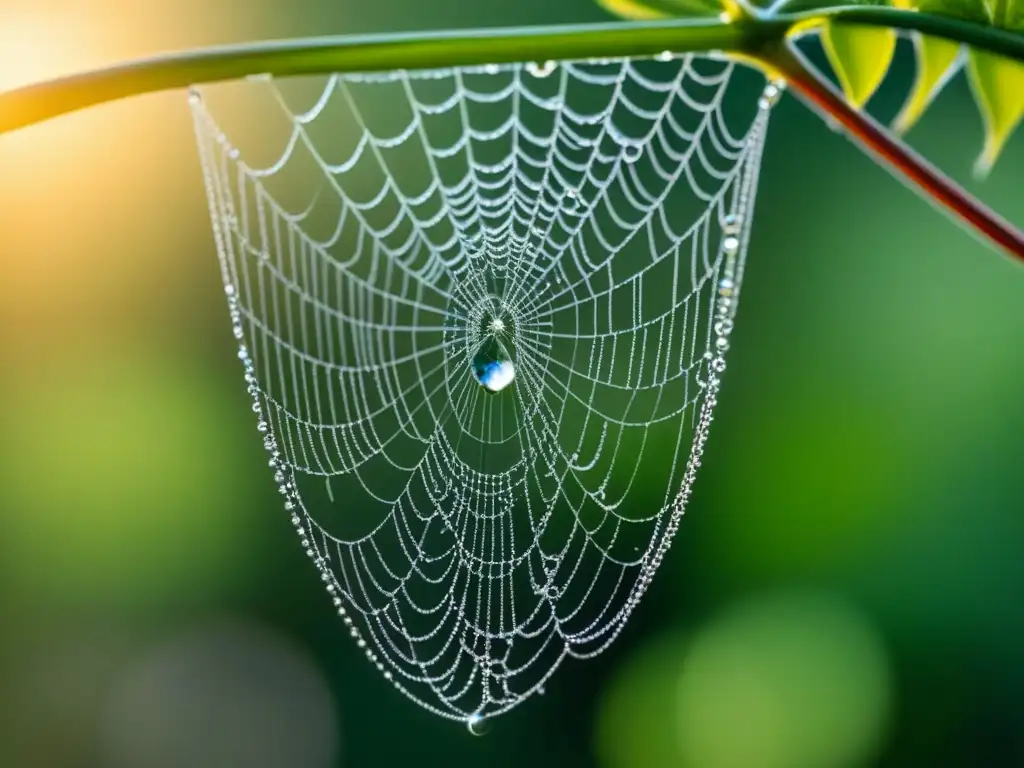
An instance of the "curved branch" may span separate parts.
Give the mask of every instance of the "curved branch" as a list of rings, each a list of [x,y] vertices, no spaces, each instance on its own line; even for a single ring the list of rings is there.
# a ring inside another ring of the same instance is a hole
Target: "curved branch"
[[[19,88],[0,94],[0,134],[84,108],[140,94],[262,74],[282,76],[338,72],[438,68],[519,61],[621,56],[649,56],[668,49],[678,53],[717,50],[756,57],[757,50],[832,19],[853,23],[913,30],[967,44],[1024,62],[1024,35],[949,17],[882,7],[846,6],[811,8],[781,15],[750,10],[751,15],[731,22],[714,18],[424,34],[317,38],[217,47],[160,56]]]
[[[139,94],[261,74],[281,76],[339,72],[440,68],[535,60],[651,56],[667,50],[677,53],[722,50],[789,79],[804,98],[846,127],[850,134],[918,189],[1014,257],[1024,262],[1024,236],[922,159],[868,117],[850,108],[841,96],[793,54],[786,40],[830,19],[913,30],[970,45],[1024,62],[1024,36],[978,23],[932,14],[862,6],[814,7],[817,1],[794,0],[783,15],[755,10],[736,0],[744,14],[735,19],[710,18],[648,22],[368,37],[330,37],[221,47],[161,56],[20,88],[0,95],[0,134],[94,105]]]
[[[843,126],[849,134],[880,160],[936,205],[946,209],[1015,259],[1024,261],[1024,234],[967,192],[906,145],[896,139],[883,127],[867,115],[850,107],[840,93],[809,68],[802,57],[785,43],[763,49],[760,58],[788,82],[812,107]]]
[[[625,56],[651,56],[666,50],[681,52],[717,50],[741,51],[758,47],[772,37],[781,38],[789,27],[786,21],[765,21],[750,25],[731,24],[715,19],[606,24],[381,36],[331,37],[278,41],[210,48],[164,55],[28,86],[0,94],[0,134],[94,105],[141,94],[263,74],[282,76],[405,69],[425,69],[553,59],[577,59]]]

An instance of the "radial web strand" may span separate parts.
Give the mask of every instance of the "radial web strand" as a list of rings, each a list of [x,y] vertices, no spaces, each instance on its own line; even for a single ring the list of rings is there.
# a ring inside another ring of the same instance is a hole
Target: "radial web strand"
[[[475,725],[539,692],[564,658],[596,656],[615,639],[651,582],[678,528],[705,445],[736,311],[767,121],[779,88],[725,58],[663,55],[649,60],[604,60],[278,80],[265,76],[190,93],[231,322],[253,406],[285,508],[349,633],[368,658],[398,690],[436,714]]]

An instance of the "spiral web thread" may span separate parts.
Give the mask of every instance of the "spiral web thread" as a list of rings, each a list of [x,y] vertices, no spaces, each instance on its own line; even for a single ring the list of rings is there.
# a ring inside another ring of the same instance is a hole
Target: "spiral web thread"
[[[665,55],[647,60],[608,60],[333,76],[313,83],[315,98],[301,110],[289,103],[288,82],[261,76],[247,86],[262,89],[287,126],[271,163],[254,168],[215,120],[207,91],[192,90],[191,102],[232,325],[270,466],[296,530],[351,635],[388,682],[430,711],[475,725],[539,692],[565,656],[593,657],[613,642],[648,587],[677,530],[707,438],[738,298],[766,126],[779,87],[758,79],[753,90],[736,87],[738,76],[761,78],[723,58]],[[470,373],[470,360],[489,335],[501,338],[515,364],[516,381],[497,395],[485,392]]]

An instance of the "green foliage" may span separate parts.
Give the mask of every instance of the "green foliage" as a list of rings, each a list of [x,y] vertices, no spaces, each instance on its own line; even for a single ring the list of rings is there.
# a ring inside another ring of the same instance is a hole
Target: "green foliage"
[[[984,121],[986,136],[984,149],[976,164],[976,174],[986,175],[995,162],[1007,140],[1024,116],[1024,65],[983,51],[971,50],[968,68],[969,80]]]
[[[818,30],[829,61],[849,103],[860,110],[885,78],[892,61],[897,37],[896,27],[930,26],[909,24],[893,15],[892,27],[876,20],[864,24],[848,20],[850,8],[913,11],[922,17],[935,16],[948,20],[943,38],[911,30],[917,61],[917,78],[893,127],[897,133],[905,133],[922,117],[936,96],[960,69],[967,49],[968,76],[985,128],[985,146],[975,166],[980,176],[989,172],[1009,138],[1024,117],[1024,64],[987,49],[978,30],[998,30],[1004,43],[1006,31],[1024,38],[1024,0],[864,0],[834,5],[822,0],[782,0],[780,4],[743,0],[596,0],[607,10],[630,19],[653,19],[699,17],[723,13],[740,23],[755,23],[757,19],[795,18],[792,35]],[[950,18],[963,25],[948,26]]]
[[[836,73],[848,101],[857,108],[863,107],[884,79],[892,60],[896,45],[896,32],[890,28],[853,25],[837,22],[827,22],[822,29],[822,42],[829,60]]]
[[[984,0],[984,5],[993,26],[1004,29],[1015,30],[1024,28],[1024,3],[1019,0]]]
[[[941,38],[929,37],[916,33],[912,37],[915,48],[917,64],[917,78],[909,96],[893,125],[894,129],[901,134],[909,130],[925,112],[934,98],[942,89],[948,81],[959,69],[963,61],[961,45]]]
[[[968,76],[985,128],[985,145],[975,167],[976,175],[983,176],[990,171],[1005,144],[1024,116],[1024,66],[1007,58],[972,47],[968,56]],[[861,107],[884,77],[892,58],[878,27],[838,32],[839,24],[826,21],[822,33],[823,42],[848,100],[855,106]],[[925,112],[934,98],[959,69],[962,62],[961,46],[958,42],[914,33],[912,37],[917,55],[917,76],[910,94],[893,127],[899,134],[908,131]],[[1024,31],[1024,3],[1020,0],[892,0],[895,8],[952,17],[967,22],[1010,31]]]

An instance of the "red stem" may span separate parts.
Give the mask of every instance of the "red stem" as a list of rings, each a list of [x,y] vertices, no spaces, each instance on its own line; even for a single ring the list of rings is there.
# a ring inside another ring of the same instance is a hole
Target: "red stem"
[[[851,107],[839,92],[812,69],[800,53],[786,44],[761,52],[759,58],[782,77],[812,106],[843,126],[851,136],[928,198],[946,209],[1020,263],[1024,263],[1024,233],[1002,218],[896,138],[869,116]]]

